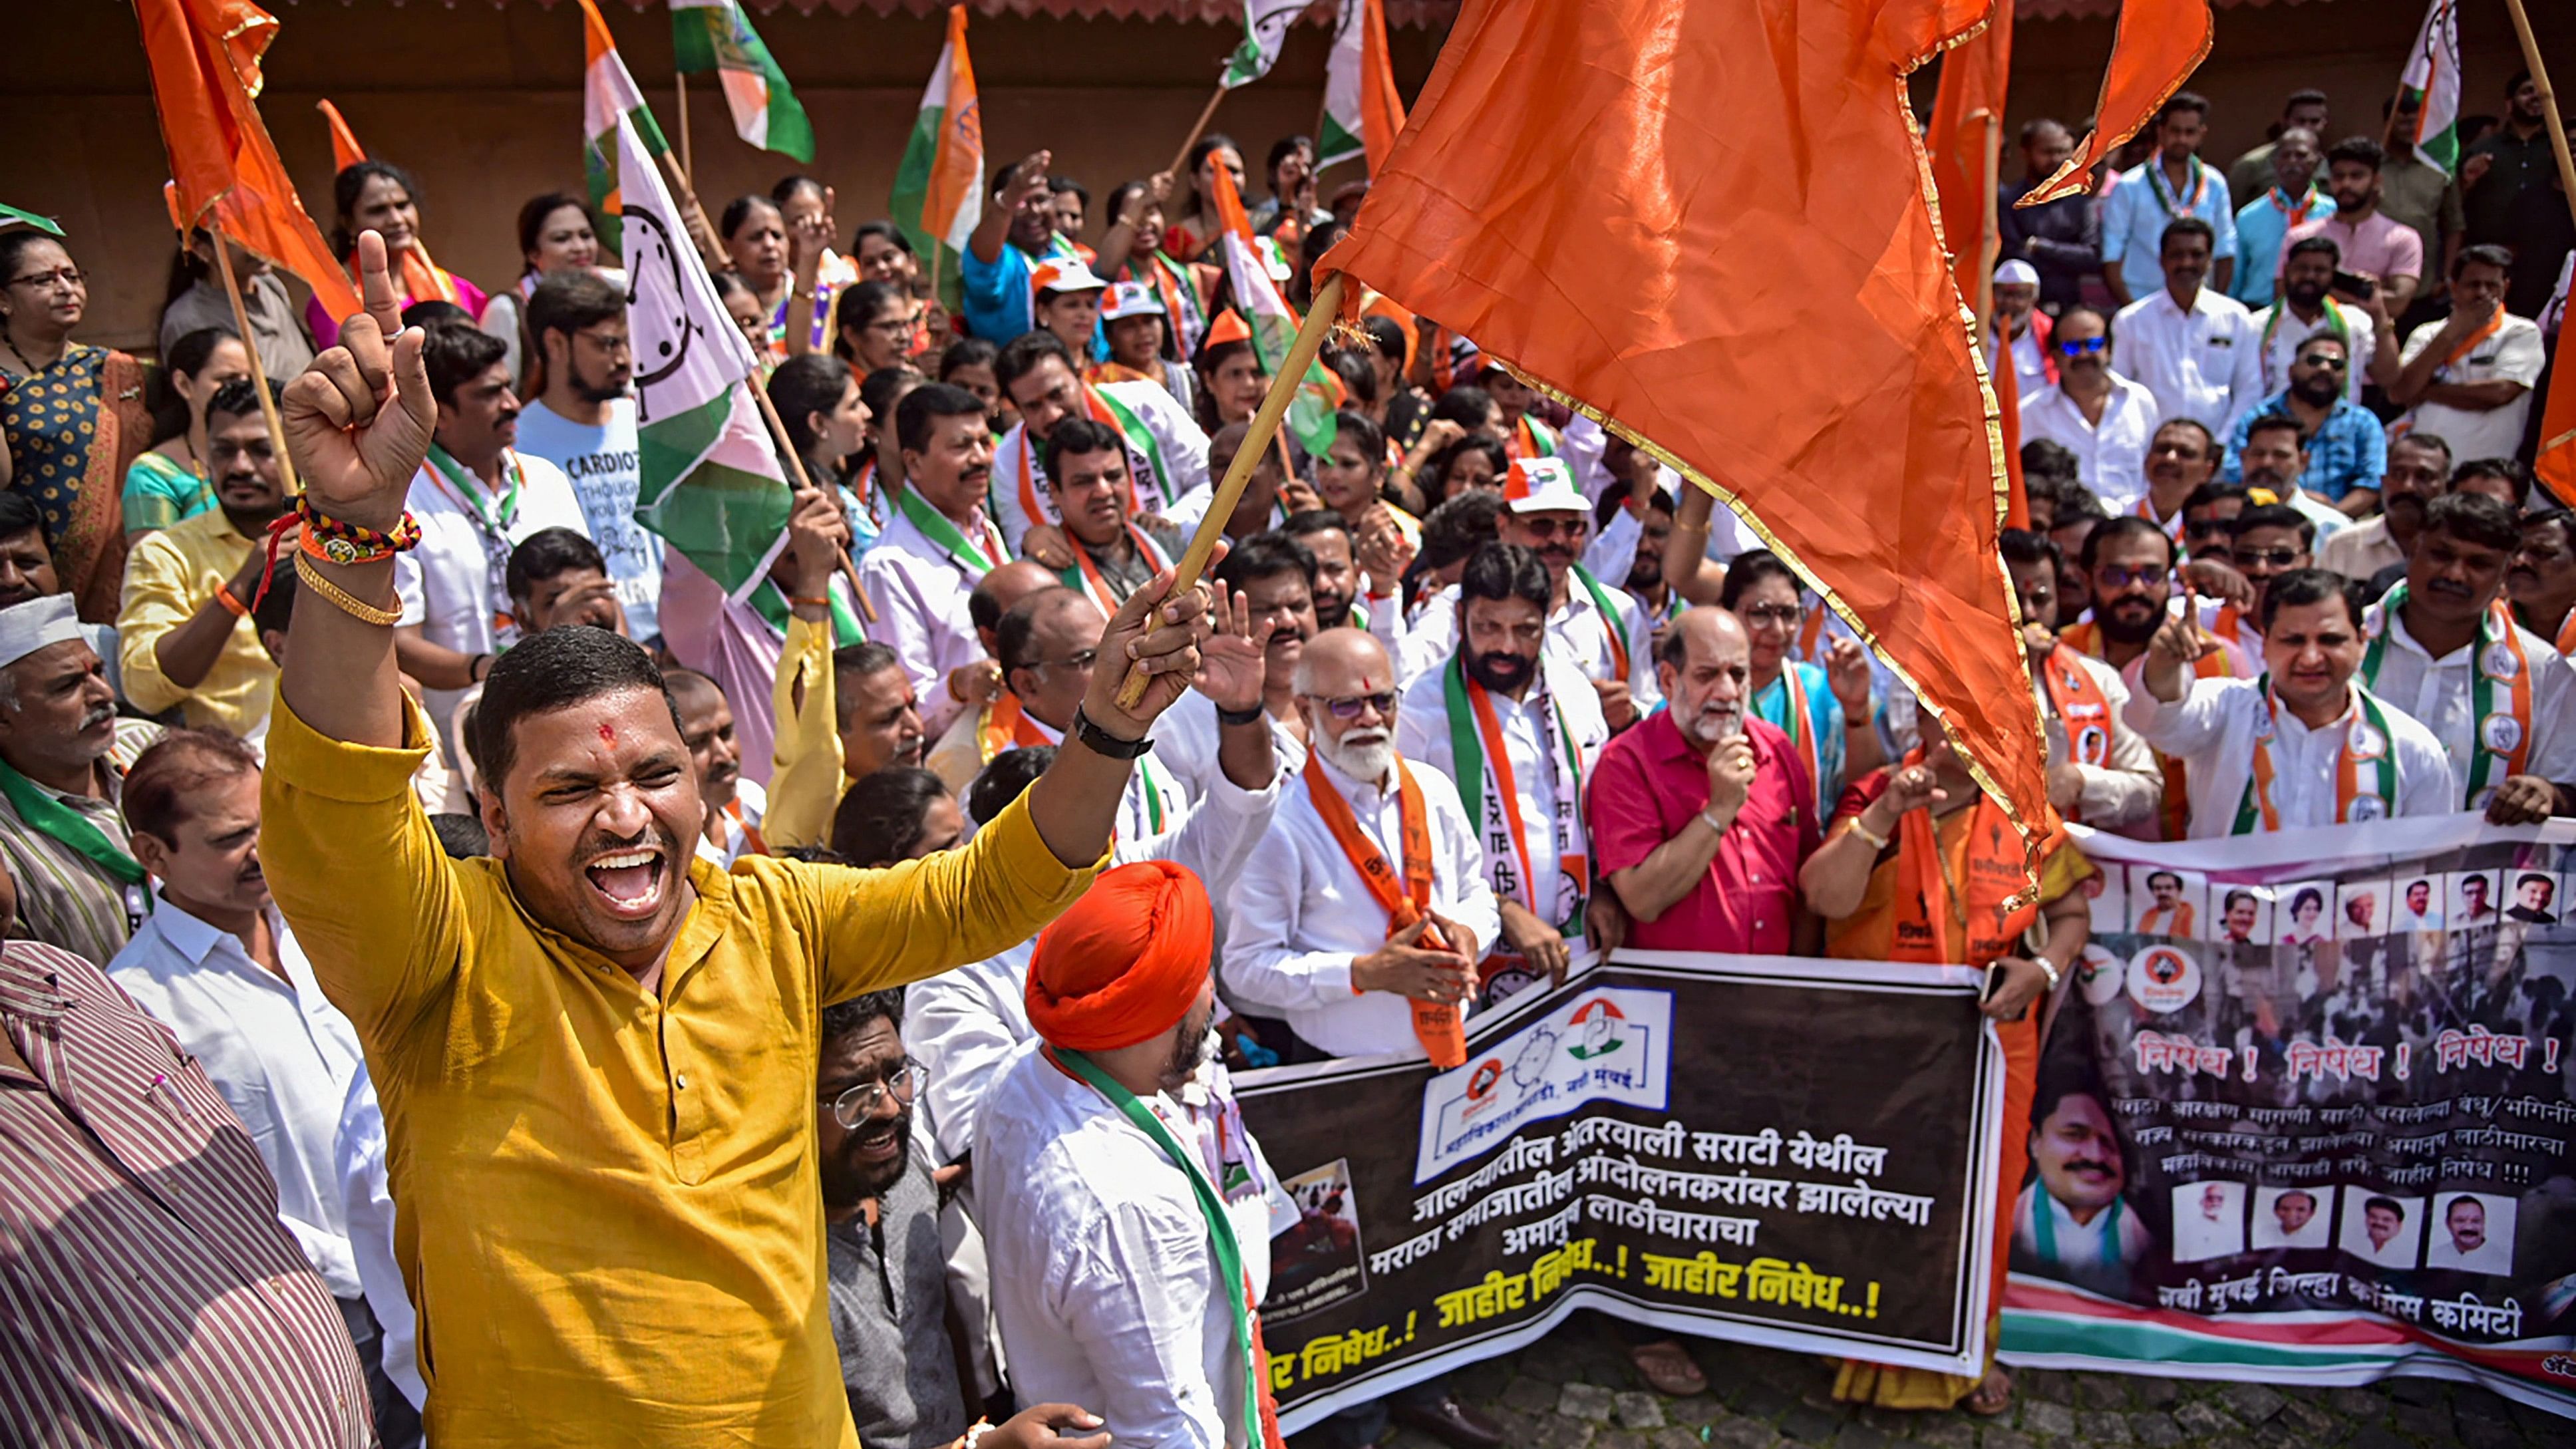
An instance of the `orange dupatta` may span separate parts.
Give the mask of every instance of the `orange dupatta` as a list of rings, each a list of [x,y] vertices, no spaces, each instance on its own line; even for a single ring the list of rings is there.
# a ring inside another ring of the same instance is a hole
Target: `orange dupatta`
[[[1388,938],[1414,925],[1429,910],[1433,865],[1426,804],[1420,788],[1399,757],[1393,765],[1399,781],[1399,813],[1404,863],[1402,887],[1380,848],[1362,833],[1349,806],[1323,771],[1319,752],[1310,752],[1303,773],[1314,807],[1375,900],[1388,915]],[[1467,1059],[1461,1015],[1457,1006],[1414,1000],[1410,1000],[1414,1030],[1434,1068],[1445,1070],[1463,1065]],[[1427,949],[1451,949],[1435,925],[1420,938]]]

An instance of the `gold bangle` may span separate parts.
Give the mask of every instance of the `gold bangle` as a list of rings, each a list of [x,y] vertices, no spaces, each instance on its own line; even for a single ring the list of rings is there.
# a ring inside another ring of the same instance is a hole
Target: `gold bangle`
[[[1871,829],[1864,824],[1859,815],[1855,814],[1847,823],[1849,833],[1856,834],[1873,845],[1876,850],[1883,851],[1889,849],[1892,843],[1890,837],[1881,835]]]
[[[364,623],[382,627],[390,627],[400,623],[400,609],[383,609],[367,604],[326,578],[304,553],[298,551],[295,557],[296,570],[300,581],[328,603]]]

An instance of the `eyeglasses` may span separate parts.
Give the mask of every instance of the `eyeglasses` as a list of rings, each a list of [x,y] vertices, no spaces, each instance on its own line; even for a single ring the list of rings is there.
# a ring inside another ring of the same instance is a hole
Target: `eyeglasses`
[[[2307,354],[2298,358],[2298,364],[2311,368],[2318,368],[2341,372],[2347,369],[2347,359],[2331,354]]]
[[[1797,605],[1770,604],[1748,606],[1741,611],[1744,622],[1748,624],[1774,624],[1785,628],[1794,627],[1802,620],[1805,610]]]
[[[1391,691],[1341,698],[1334,698],[1311,694],[1304,697],[1318,702],[1336,719],[1346,721],[1358,718],[1364,710],[1373,710],[1380,715],[1391,717],[1396,711],[1398,695]]]
[[[50,272],[32,274],[11,279],[8,285],[45,289],[59,288],[68,290],[82,288],[86,283],[86,275],[74,267],[63,267]]]
[[[878,1112],[881,1103],[889,1096],[899,1107],[911,1105],[928,1078],[926,1069],[917,1063],[907,1060],[904,1065],[885,1078],[856,1083],[835,1096],[819,1099],[836,1122],[845,1129],[854,1129]]]
[[[1578,538],[1589,532],[1590,526],[1587,520],[1522,517],[1518,524],[1534,538],[1551,540],[1561,532],[1570,538]]]
[[[574,334],[612,357],[621,352],[632,352],[631,335],[625,332],[603,333],[596,331],[584,331]]]
[[[2284,568],[2295,566],[2300,555],[2298,551],[2287,547],[2266,549],[2254,549],[2240,548],[2232,550],[2231,555],[2234,563],[2242,567],[2261,566]]]
[[[862,329],[895,339],[905,339],[913,335],[919,326],[916,318],[892,318],[871,323]]]
[[[1085,673],[1093,669],[1100,653],[1096,648],[1079,651],[1065,659],[1036,661],[1032,667],[1039,668],[1063,668]]]
[[[2135,568],[2106,564],[2096,567],[2095,574],[2096,580],[2102,587],[2115,589],[2133,586],[2152,588],[2164,585],[2172,570],[2167,566],[2146,566]]]
[[[2185,532],[2187,537],[2195,539],[2211,537],[2225,537],[2231,532],[2232,520],[2226,518],[2210,517],[2195,521],[2186,519]]]
[[[2098,337],[2061,340],[2056,345],[2061,355],[2070,358],[2085,356],[2103,352],[2108,346],[2108,337]]]

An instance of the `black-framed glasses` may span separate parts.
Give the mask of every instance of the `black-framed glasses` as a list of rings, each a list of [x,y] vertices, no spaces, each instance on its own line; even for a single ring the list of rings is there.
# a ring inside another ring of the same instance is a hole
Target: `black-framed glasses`
[[[1336,698],[1317,695],[1305,696],[1321,704],[1335,719],[1347,721],[1358,718],[1364,709],[1374,709],[1380,716],[1392,716],[1396,710],[1398,697],[1393,690],[1355,696]]]
[[[899,1108],[912,1105],[927,1079],[927,1070],[916,1062],[908,1060],[888,1077],[855,1083],[835,1096],[818,1098],[836,1123],[845,1129],[855,1129],[878,1113],[881,1103],[890,1097]]]
[[[2251,548],[2237,548],[2230,551],[2233,562],[2241,567],[2264,566],[2279,568],[2295,567],[2300,552],[2285,546],[2267,549]]]
[[[2062,356],[2072,358],[2101,353],[2107,348],[2108,342],[2106,335],[2097,337],[2061,340],[2055,345]]]

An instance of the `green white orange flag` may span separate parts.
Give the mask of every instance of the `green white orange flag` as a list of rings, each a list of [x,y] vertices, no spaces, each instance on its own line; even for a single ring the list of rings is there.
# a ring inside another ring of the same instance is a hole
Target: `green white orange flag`
[[[954,279],[960,272],[954,261],[981,219],[983,154],[980,105],[967,43],[968,9],[962,3],[950,9],[945,42],[927,83],[891,194],[891,212],[919,253],[938,258],[937,273]]]
[[[2401,90],[2413,103],[2414,117],[2410,128],[2401,121],[2399,140],[2412,147],[2421,159],[2449,175],[2455,172],[2459,154],[2458,122],[2460,99],[2460,66],[2456,0],[2431,0],[2401,76]]]
[[[50,217],[0,203],[0,224],[21,223],[58,237],[64,235],[59,223]]]
[[[617,129],[621,120],[634,127],[649,156],[658,158],[670,149],[614,44],[614,40],[592,0],[578,0],[584,17],[586,48],[583,115],[584,167],[589,194],[603,243],[613,251],[622,251],[621,227],[618,218],[620,197],[616,164]]]
[[[1389,62],[1382,0],[1342,0],[1335,37],[1327,64],[1323,123],[1317,139],[1317,169],[1365,155],[1370,173],[1376,174],[1404,121],[1404,109]]]
[[[784,154],[809,165],[814,158],[814,138],[809,120],[773,55],[749,22],[737,0],[670,0],[676,65],[680,73],[716,72],[740,138],[754,147]]]
[[[1255,236],[1229,171],[1219,166],[1215,170],[1215,207],[1220,226],[1219,239],[1231,296],[1250,333],[1251,343],[1264,375],[1276,376],[1284,365],[1301,322],[1268,266],[1268,254]],[[1328,451],[1337,433],[1336,413],[1345,395],[1337,375],[1317,361],[1311,362],[1287,413],[1286,426],[1310,456],[1321,457]]]
[[[640,483],[636,519],[740,600],[759,586],[785,542],[792,494],[747,381],[755,364],[747,344],[725,310],[657,167],[658,152],[641,127],[622,115],[613,122],[629,291],[628,319],[636,368]]]
[[[1229,90],[1266,76],[1275,62],[1289,28],[1308,7],[1312,0],[1244,0],[1245,37],[1230,57],[1220,83]]]

